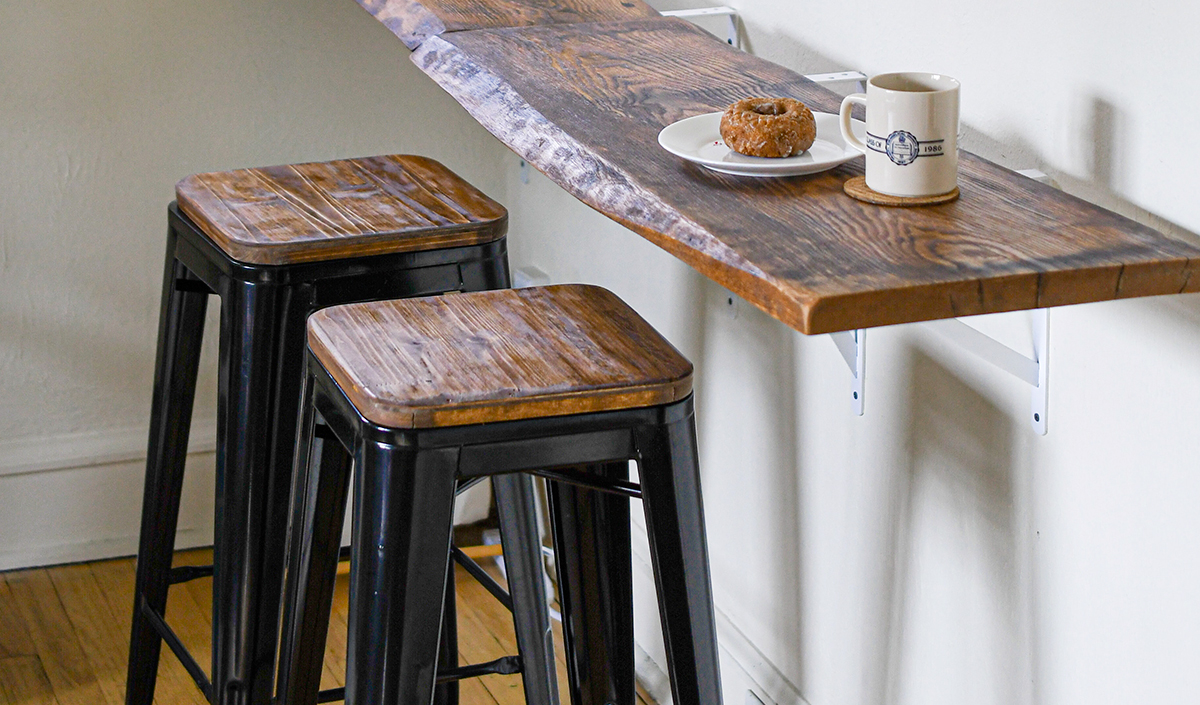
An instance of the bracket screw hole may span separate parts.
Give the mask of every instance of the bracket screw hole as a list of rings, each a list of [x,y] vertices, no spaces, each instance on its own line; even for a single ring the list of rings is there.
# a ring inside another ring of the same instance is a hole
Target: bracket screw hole
[[[1034,421],[1036,422],[1040,422],[1040,415],[1036,413],[1034,415]]]
[[[859,397],[858,392],[853,392],[853,397],[856,401],[858,398]]]

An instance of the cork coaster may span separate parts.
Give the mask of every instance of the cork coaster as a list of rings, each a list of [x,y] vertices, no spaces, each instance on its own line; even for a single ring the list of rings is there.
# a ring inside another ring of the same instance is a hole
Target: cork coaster
[[[870,189],[866,184],[864,176],[858,176],[850,179],[844,183],[843,189],[846,194],[858,200],[877,205],[896,207],[911,207],[943,204],[957,199],[961,193],[957,187],[950,192],[934,196],[906,197],[887,195]]]

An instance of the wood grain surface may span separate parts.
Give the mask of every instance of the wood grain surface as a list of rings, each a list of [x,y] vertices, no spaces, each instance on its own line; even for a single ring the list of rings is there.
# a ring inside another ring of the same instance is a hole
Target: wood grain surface
[[[364,417],[379,425],[394,428],[428,428],[651,406],[683,399],[691,391],[692,365],[618,297],[600,287],[563,284],[550,287],[454,294],[445,296],[340,306],[325,309],[309,318],[308,345]]]
[[[438,162],[420,156],[394,155],[199,174],[187,177],[177,184],[176,193],[180,209],[232,258],[243,262],[270,265],[480,244],[501,238],[507,230],[507,210]]]
[[[78,701],[77,684],[55,676],[53,682],[46,669],[57,670],[62,659],[57,653],[45,663],[31,639],[25,620],[30,613],[38,615],[34,629],[66,635],[65,657],[85,682],[99,685],[102,698],[92,688],[81,691],[94,699],[88,705],[124,705],[124,687],[135,561],[131,558],[0,574],[0,644],[9,650],[0,653],[0,705],[57,705]],[[453,572],[458,598],[460,663],[484,661],[517,652],[511,614],[463,569]],[[172,587],[168,618],[197,657],[206,652],[211,638],[211,577]],[[335,585],[322,688],[344,685],[348,578],[340,575]],[[525,705],[520,675],[490,675],[461,681],[461,705]],[[165,652],[160,661],[155,701],[164,705],[208,705],[176,658]],[[562,703],[570,702],[560,624],[552,623]],[[211,549],[176,553],[174,565],[212,564]],[[37,573],[30,589],[9,590],[8,581],[26,582],[32,573]],[[504,578],[491,560],[480,563],[503,585]],[[655,705],[639,688],[638,705]],[[38,606],[58,603],[62,609],[47,611]]]
[[[720,175],[675,157],[658,147],[657,134],[663,127],[685,117],[716,111],[746,96],[785,96],[799,99],[817,111],[837,113],[839,97],[783,67],[736,50],[680,19],[657,18],[621,22],[471,31],[430,38],[412,56],[413,61],[461,103],[490,132],[576,197],[655,243],[800,332],[817,333],[942,318],[1200,290],[1200,276],[1193,276],[1200,249],[965,152],[960,154],[960,199],[945,205],[911,209],[884,208],[860,202],[843,193],[842,182],[862,173],[862,159],[816,176],[762,179]]]
[[[391,30],[410,49],[415,49],[427,38],[449,32],[490,28],[561,24],[629,19],[658,16],[658,12],[640,0],[357,0],[360,5]]]

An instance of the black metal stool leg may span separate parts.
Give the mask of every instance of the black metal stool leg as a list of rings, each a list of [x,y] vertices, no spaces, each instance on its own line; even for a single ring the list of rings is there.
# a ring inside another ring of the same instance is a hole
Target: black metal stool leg
[[[416,451],[364,441],[356,455],[354,520],[348,634],[346,698],[348,705],[430,705],[436,682],[442,611],[445,601],[458,454],[457,449]]]
[[[152,705],[162,641],[143,611],[143,607],[161,615],[165,610],[198,368],[208,294],[199,287],[186,288],[187,283],[198,283],[185,267],[175,259],[176,234],[170,232],[168,239],[161,308],[140,539],[135,581],[134,602],[126,692],[127,705]]]
[[[557,705],[558,695],[553,644],[542,567],[542,554],[536,516],[536,505],[532,476],[522,473],[492,476],[498,511],[509,590],[513,603],[514,622],[521,663],[526,705]]]
[[[555,528],[555,551],[571,696],[573,705],[632,705],[636,700],[629,502],[627,498],[590,490],[562,482],[550,481],[552,523]],[[589,472],[614,480],[628,480],[628,463],[623,461],[590,467]]]
[[[245,705],[269,702],[273,655],[260,653],[257,629],[260,608],[263,552],[280,548],[264,545],[271,471],[272,409],[274,402],[275,342],[279,292],[277,287],[233,281],[223,293],[219,385],[216,515],[213,588],[213,703],[220,705]]]
[[[278,705],[313,705],[317,704],[340,545],[352,464],[351,457],[338,440],[326,432],[315,434],[314,413],[310,403],[305,403],[301,424],[301,435],[297,447],[296,467],[304,469],[296,480],[293,501],[294,515],[291,523],[287,567],[289,577],[281,633],[278,673]],[[305,395],[311,399],[311,385]]]
[[[253,640],[249,645],[255,664],[270,663],[275,659],[280,615],[285,552],[272,548],[285,545],[288,538],[289,502],[291,497],[293,469],[300,426],[297,421],[301,414],[306,355],[307,292],[284,287],[279,293],[276,316],[279,326],[275,341],[277,358],[274,362],[273,399],[271,441],[266,506],[262,519],[263,528],[258,585],[258,614]],[[253,702],[263,704],[269,702],[272,669],[256,667],[250,674],[245,688],[255,696]],[[340,544],[346,489],[340,491],[341,506],[322,510],[338,513],[335,541]],[[322,459],[322,439],[317,437],[313,451]],[[328,448],[333,457],[329,462],[340,462],[336,449]],[[317,676],[319,682],[320,665],[318,661]]]
[[[669,424],[641,427],[636,431],[636,440],[642,459],[639,473],[660,613],[667,653],[674,702],[701,705],[720,705],[721,699],[717,639],[715,629],[693,417],[689,415],[686,419]]]
[[[456,590],[454,574],[455,564],[452,560],[449,564],[449,574],[447,578],[441,632],[439,644],[438,670],[443,671],[455,668],[458,664]],[[460,690],[458,680],[437,684],[433,701],[434,705],[458,705]]]

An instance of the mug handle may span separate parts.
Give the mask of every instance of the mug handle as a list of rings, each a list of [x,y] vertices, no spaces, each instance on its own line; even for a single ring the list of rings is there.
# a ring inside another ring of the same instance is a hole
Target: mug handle
[[[867,150],[866,145],[853,134],[851,127],[851,109],[854,104],[862,105],[865,110],[867,103],[867,95],[863,93],[856,93],[846,96],[843,100],[840,107],[840,121],[841,133],[845,142],[852,147],[865,154]]]

